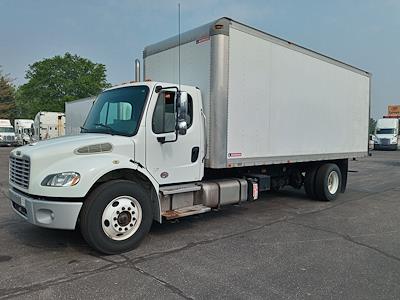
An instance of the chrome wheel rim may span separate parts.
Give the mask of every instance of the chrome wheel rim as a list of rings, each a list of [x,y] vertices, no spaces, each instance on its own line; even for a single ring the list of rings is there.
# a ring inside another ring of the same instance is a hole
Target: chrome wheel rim
[[[130,196],[121,196],[112,200],[106,207],[103,212],[102,217],[102,228],[105,234],[110,238],[114,240],[120,241],[125,240],[129,238],[137,231],[140,226],[142,219],[142,209],[140,203],[134,198]]]
[[[333,170],[333,171],[330,172],[328,176],[328,190],[330,194],[334,194],[337,192],[339,185],[339,176],[337,172]]]

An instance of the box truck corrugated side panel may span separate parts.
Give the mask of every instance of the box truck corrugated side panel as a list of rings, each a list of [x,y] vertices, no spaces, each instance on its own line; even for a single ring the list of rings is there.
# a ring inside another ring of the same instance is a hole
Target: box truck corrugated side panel
[[[181,83],[199,87],[202,93],[204,109],[207,119],[208,143],[208,153],[205,166],[209,168],[223,168],[235,166],[270,164],[275,163],[343,158],[366,155],[367,151],[370,76],[367,72],[297,45],[226,18],[223,18],[182,34],[181,39]],[[145,48],[143,55],[144,61],[145,78],[165,82],[178,82],[178,37],[174,37]],[[332,121],[339,122],[344,113],[344,124],[331,128]],[[347,117],[352,114],[353,122]],[[337,76],[343,76],[337,82]],[[335,91],[339,86],[341,91]],[[328,86],[333,82],[333,87]],[[341,134],[340,139],[335,139]]]
[[[229,74],[228,107],[228,162],[242,163],[246,165],[304,160],[329,157],[329,155],[338,154],[345,156],[364,156],[367,152],[367,144],[369,109],[369,77],[364,75],[278,44],[264,38],[236,29],[234,23],[229,32]]]

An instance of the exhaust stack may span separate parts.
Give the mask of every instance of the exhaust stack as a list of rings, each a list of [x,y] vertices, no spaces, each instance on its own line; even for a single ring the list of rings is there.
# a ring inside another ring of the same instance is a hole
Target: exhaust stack
[[[140,81],[140,61],[139,59],[135,59],[135,81],[138,82]]]

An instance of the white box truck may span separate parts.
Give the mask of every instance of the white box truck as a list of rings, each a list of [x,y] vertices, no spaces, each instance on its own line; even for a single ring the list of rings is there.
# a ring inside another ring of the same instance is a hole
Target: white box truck
[[[10,196],[13,209],[28,221],[39,226],[74,230],[78,223],[84,238],[95,249],[104,253],[119,253],[135,248],[151,227],[152,222],[198,214],[229,204],[236,204],[257,199],[259,192],[291,186],[299,189],[303,187],[309,197],[325,201],[334,200],[346,187],[349,158],[362,157],[368,155],[368,134],[370,91],[370,73],[226,18],[222,18],[181,35],[181,84],[179,84],[178,36],[144,48],[145,80],[118,85],[104,91],[97,98],[87,118],[80,135],[40,142],[33,146],[17,148],[10,154]]]
[[[95,97],[89,97],[77,100],[68,102],[65,103],[65,135],[75,135],[79,134],[89,112],[95,100]]]
[[[12,146],[16,145],[16,141],[15,136],[14,129],[9,119],[0,119],[0,146]]]
[[[14,122],[14,127],[16,138],[17,143],[20,145],[24,145],[30,143],[32,140],[32,130],[34,121],[30,119],[15,119]]]
[[[399,118],[384,118],[377,121],[375,132],[374,149],[381,150],[397,150],[399,142]]]
[[[41,111],[36,114],[34,119],[32,136],[32,140],[36,142],[37,141],[51,139],[56,137],[65,136],[65,114],[61,112],[51,112]]]

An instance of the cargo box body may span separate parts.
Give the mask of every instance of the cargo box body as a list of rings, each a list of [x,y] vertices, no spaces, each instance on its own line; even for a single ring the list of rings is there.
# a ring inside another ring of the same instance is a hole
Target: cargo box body
[[[84,124],[87,116],[95,100],[95,96],[68,102],[65,103],[65,135],[76,135],[81,132],[81,128]]]
[[[364,71],[284,40],[226,18],[222,18],[181,35],[180,58],[181,70],[180,74],[181,84],[197,86],[201,91],[205,114],[207,118],[208,146],[206,168],[221,168],[277,164],[282,163],[337,159],[366,156],[368,149],[368,130],[370,99],[370,74]],[[145,79],[166,82],[179,82],[178,64],[178,38],[175,37],[144,48],[144,69]]]

